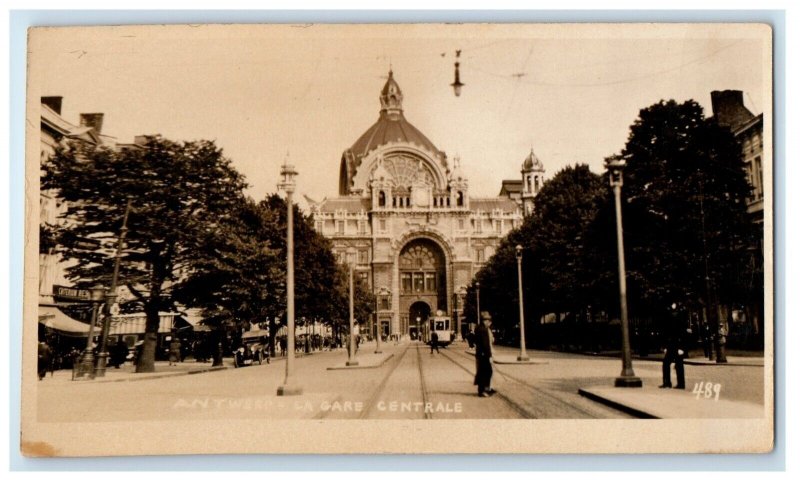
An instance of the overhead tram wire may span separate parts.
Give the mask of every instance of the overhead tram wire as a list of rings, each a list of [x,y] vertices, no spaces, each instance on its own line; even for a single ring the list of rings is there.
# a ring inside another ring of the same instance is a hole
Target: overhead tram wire
[[[530,85],[546,87],[595,87],[616,85],[648,79],[678,70],[697,63],[717,55],[717,54],[736,45],[741,41],[736,41],[719,48],[708,54],[691,60],[669,68],[656,71],[643,75],[629,77],[607,82],[585,83],[559,83],[530,80],[524,80],[523,77],[530,77],[527,72],[516,72],[509,74],[502,74],[485,70],[474,66],[470,66],[472,71],[495,77]]]

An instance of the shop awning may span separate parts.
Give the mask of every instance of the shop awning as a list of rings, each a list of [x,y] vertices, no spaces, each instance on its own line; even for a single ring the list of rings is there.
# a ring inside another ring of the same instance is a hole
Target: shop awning
[[[249,331],[245,332],[242,336],[242,339],[246,339],[262,337],[270,335],[268,330],[252,330],[254,331]]]
[[[39,322],[49,328],[58,331],[63,335],[78,337],[84,337],[88,335],[89,328],[89,324],[71,318],[55,306],[43,306],[39,305]]]

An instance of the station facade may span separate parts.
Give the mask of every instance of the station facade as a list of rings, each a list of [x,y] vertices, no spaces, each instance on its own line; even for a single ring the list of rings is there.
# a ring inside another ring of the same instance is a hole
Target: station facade
[[[470,196],[468,179],[464,176],[457,157],[451,160],[405,118],[402,105],[403,94],[391,71],[380,95],[379,119],[343,153],[340,164],[339,195],[311,205],[316,230],[332,240],[339,262],[355,263],[355,272],[377,296],[376,318],[383,334],[417,335],[420,324],[439,310],[461,321],[466,290],[474,275],[494,253],[502,238],[522,223],[523,216],[532,212],[534,197],[544,181],[544,167],[532,151],[523,162],[520,180],[504,181],[498,197],[480,198]]]

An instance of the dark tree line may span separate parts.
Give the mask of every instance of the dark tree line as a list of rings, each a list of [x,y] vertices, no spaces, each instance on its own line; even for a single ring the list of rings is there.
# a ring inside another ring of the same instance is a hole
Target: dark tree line
[[[237,329],[249,324],[285,319],[286,287],[286,202],[276,194],[257,202],[244,195],[245,181],[213,141],[175,142],[154,135],[140,148],[117,151],[76,141],[65,144],[45,163],[42,189],[53,190],[66,206],[58,225],[41,227],[49,250],[53,248],[69,266],[66,273],[77,287],[89,287],[98,283],[109,287],[114,258],[114,249],[128,199],[132,202],[118,283],[132,295],[122,310],[147,314],[143,352],[138,361],[137,372],[153,371],[160,312],[193,307],[201,308],[206,322],[218,337],[228,328]],[[317,319],[336,324],[347,319],[347,283],[342,281],[342,268],[335,260],[329,241],[313,230],[311,219],[294,206],[296,318]],[[357,318],[364,323],[374,309],[374,303],[362,284],[357,284]]]
[[[757,279],[762,261],[759,242],[764,232],[748,218],[745,201],[751,190],[745,175],[741,147],[729,130],[704,117],[702,108],[695,102],[663,101],[640,111],[623,150],[612,157],[624,159],[623,220],[630,318],[662,331],[670,321],[669,311],[674,303],[683,313],[687,328],[692,314],[714,326],[720,316],[729,316],[733,309],[747,308],[763,295],[763,279]],[[507,237],[476,278],[481,287],[481,309],[492,312],[504,336],[515,340],[519,316],[514,246],[523,246],[524,298],[528,331],[533,342],[590,347],[601,332],[619,332],[612,327],[619,315],[615,221],[612,192],[606,175],[593,174],[584,164],[563,169],[545,184],[535,200],[535,212]],[[468,294],[466,312],[475,313],[474,284]],[[553,322],[561,328],[539,323],[542,318],[548,323]]]

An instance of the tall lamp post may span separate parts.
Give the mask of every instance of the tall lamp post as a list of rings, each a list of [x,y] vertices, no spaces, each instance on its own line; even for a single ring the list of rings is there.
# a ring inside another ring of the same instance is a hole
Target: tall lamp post
[[[381,354],[382,352],[381,348],[382,328],[381,321],[379,317],[378,310],[379,312],[378,305],[378,299],[376,295],[375,300],[375,311],[374,318],[376,326],[376,347],[375,354]]]
[[[278,387],[277,395],[286,396],[302,394],[302,387],[298,386],[293,378],[295,347],[295,336],[294,281],[294,268],[293,207],[292,196],[296,185],[294,179],[297,173],[293,166],[284,161],[281,171],[282,180],[278,185],[278,189],[286,191],[287,215],[287,280],[286,284],[287,292],[287,347],[284,384]]]
[[[626,277],[624,257],[621,200],[621,187],[623,183],[623,170],[625,166],[624,160],[617,158],[607,159],[606,164],[609,171],[610,184],[613,188],[615,201],[619,281],[622,343],[622,370],[620,376],[615,379],[615,387],[642,387],[642,382],[640,378],[636,377],[633,370],[629,334],[626,289]]]
[[[348,248],[346,253],[349,270],[349,330],[350,336],[348,350],[348,361],[346,362],[346,366],[358,366],[359,364],[355,357],[355,329],[354,306],[354,265],[356,261],[356,251],[353,247]]]
[[[124,213],[123,220],[119,235],[115,254],[113,274],[111,281],[111,286],[105,297],[104,313],[101,338],[100,339],[99,354],[95,368],[95,377],[104,377],[106,372],[107,362],[109,354],[107,350],[107,344],[112,316],[116,314],[114,311],[116,303],[119,273],[122,251],[125,239],[128,229],[127,224],[131,208],[132,200],[128,199]]]
[[[476,281],[475,285],[476,289],[476,325],[479,325],[481,322],[480,298],[480,282]]]
[[[97,319],[100,306],[104,300],[106,292],[104,287],[98,284],[89,289],[90,295],[90,299],[92,303],[92,317],[87,336],[87,343],[86,348],[80,359],[80,368],[77,373],[77,377],[81,377],[88,374],[90,378],[95,378],[95,360],[93,350],[94,329]]]
[[[520,336],[520,353],[516,360],[521,362],[530,360],[530,359],[526,351],[526,347],[523,299],[522,276],[522,253],[523,249],[521,245],[516,245],[515,249],[516,253],[518,276],[519,304],[519,314]]]

